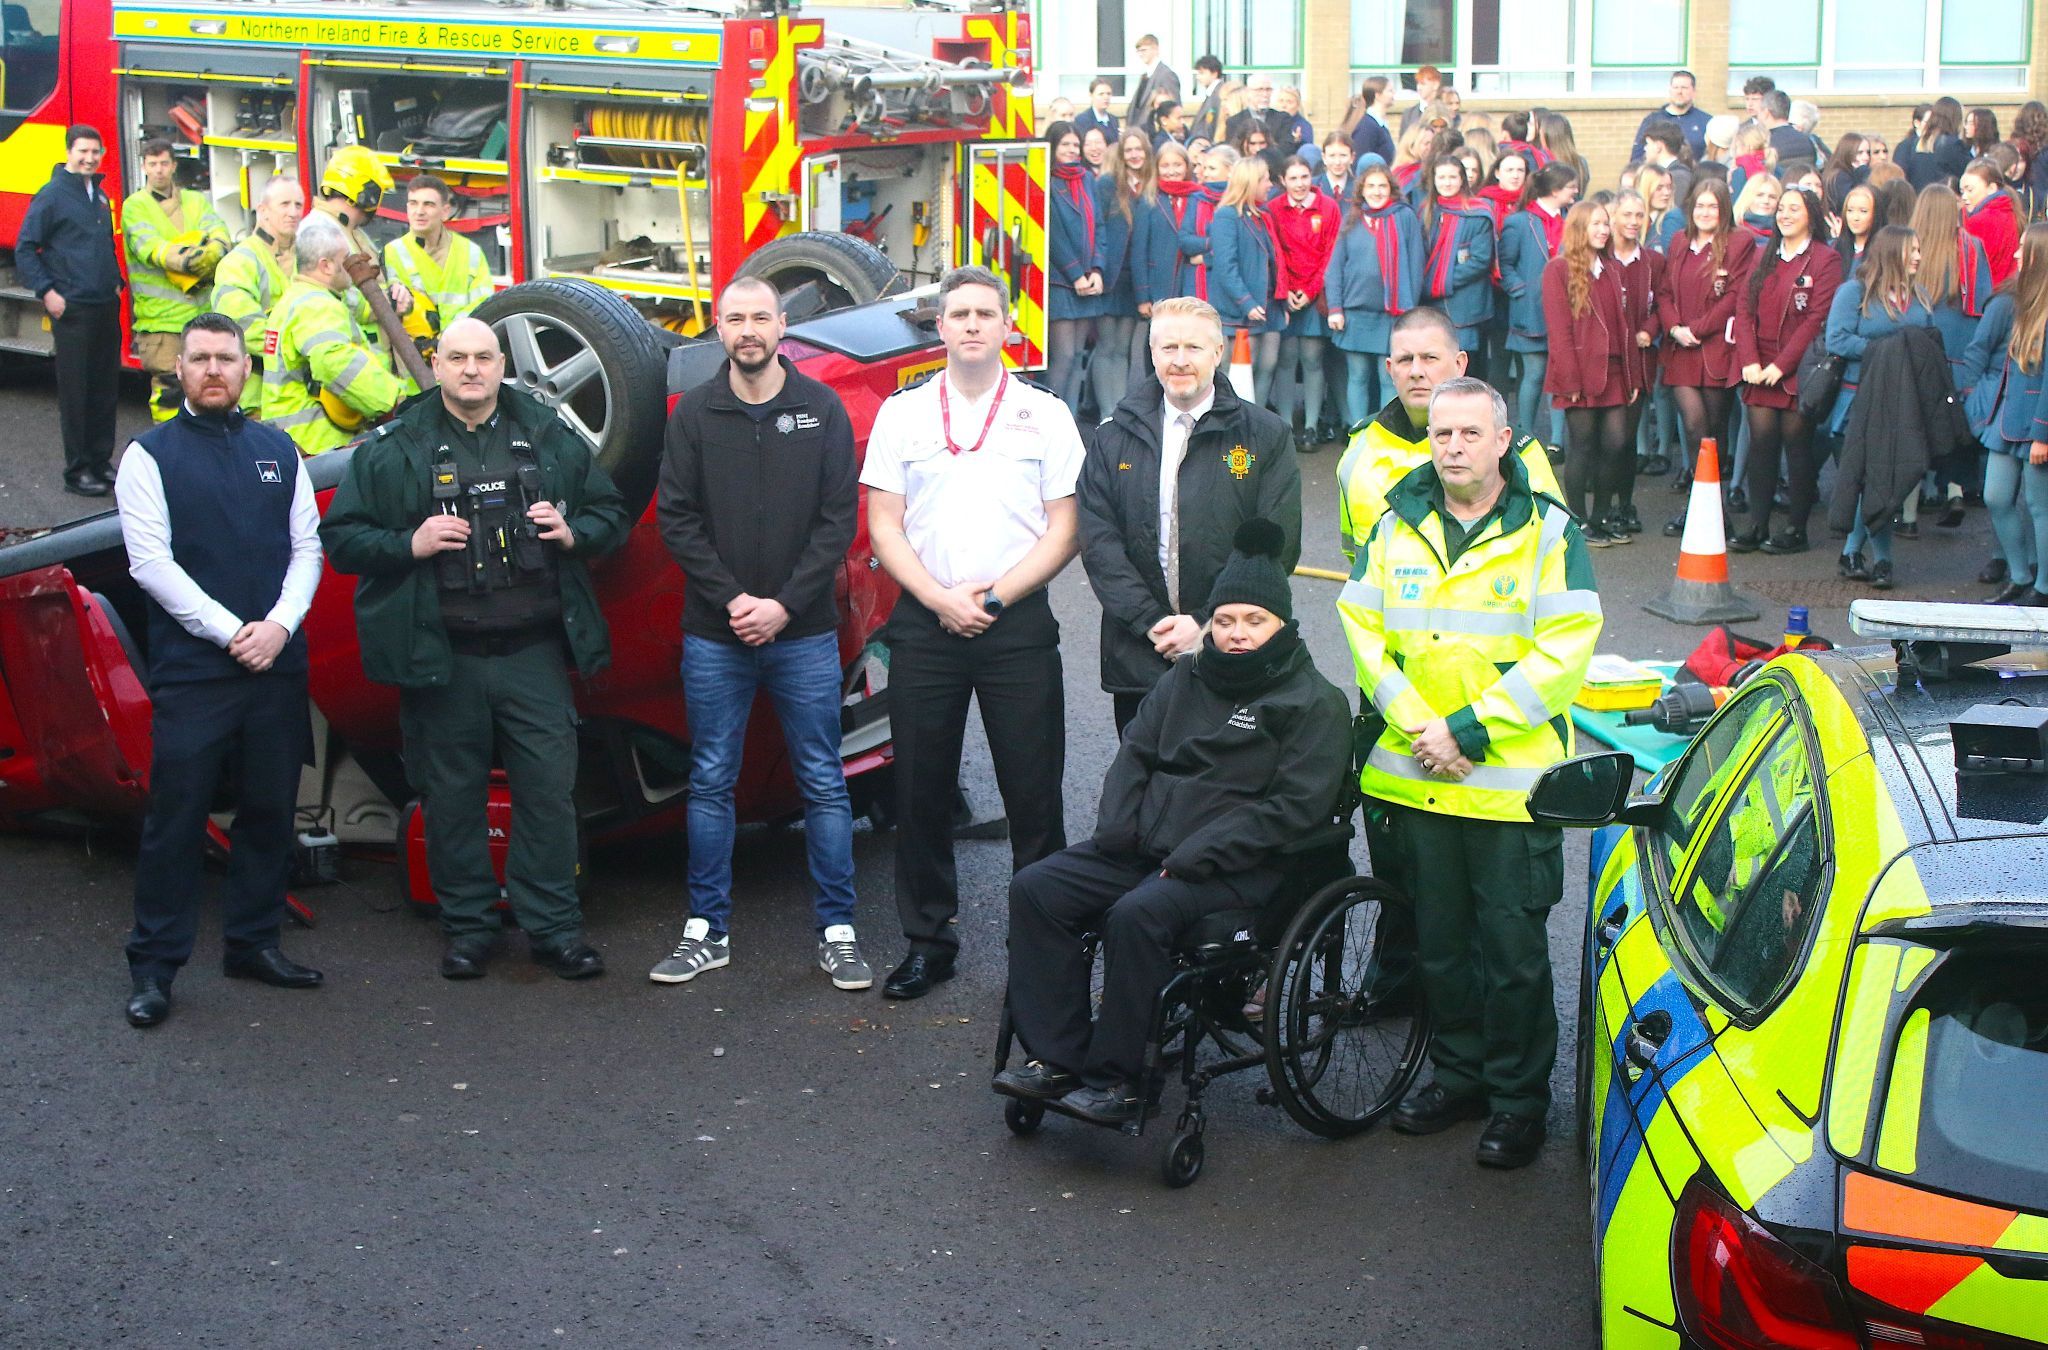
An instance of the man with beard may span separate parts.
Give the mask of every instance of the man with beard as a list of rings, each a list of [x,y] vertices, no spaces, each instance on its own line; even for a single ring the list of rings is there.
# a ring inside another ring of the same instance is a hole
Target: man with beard
[[[284,988],[317,987],[322,974],[286,959],[278,948],[300,771],[312,748],[306,689],[308,648],[300,627],[321,576],[314,490],[289,438],[237,411],[250,366],[241,331],[231,318],[209,311],[186,322],[173,365],[183,397],[176,415],[128,445],[115,487],[130,572],[148,599],[147,679],[153,707],[150,796],[136,868],[133,929],[127,944],[132,990],[125,1014],[135,1027],[155,1026],[169,1014],[171,982],[193,953],[202,898],[208,813],[225,774],[236,783],[230,859],[221,902],[225,974]]]
[[[744,737],[757,692],[765,691],[774,706],[805,807],[805,841],[813,883],[818,965],[840,989],[867,989],[873,980],[856,942],[852,818],[840,755],[842,686],[834,579],[856,532],[857,470],[851,421],[834,391],[800,373],[777,351],[786,326],[777,289],[758,277],[728,284],[718,303],[717,330],[728,358],[715,375],[683,396],[670,417],[659,486],[658,516],[665,543],[685,577],[683,683],[693,752],[687,818],[689,915],[680,944],[649,973],[655,983],[683,983],[728,963],[735,789],[741,770]]]

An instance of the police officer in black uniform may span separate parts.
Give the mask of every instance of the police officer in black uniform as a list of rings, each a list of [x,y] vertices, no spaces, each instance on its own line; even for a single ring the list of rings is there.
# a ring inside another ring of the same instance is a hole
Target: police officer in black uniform
[[[442,332],[433,362],[439,388],[414,398],[357,449],[320,531],[335,570],[360,576],[355,599],[364,671],[371,679],[400,686],[403,745],[408,775],[423,801],[429,867],[447,940],[440,973],[453,980],[482,976],[497,925],[492,911],[500,894],[488,853],[487,794],[494,752],[510,778],[512,813],[505,889],[535,961],[567,979],[602,974],[603,957],[584,941],[576,884],[575,719],[568,664],[588,679],[609,664],[609,638],[585,564],[620,544],[630,524],[622,498],[585,443],[545,405],[503,385],[504,356],[489,325],[465,318]]]
[[[318,986],[322,974],[286,959],[278,947],[301,765],[310,758],[306,641],[299,627],[318,585],[321,567],[314,493],[289,437],[245,418],[236,408],[251,367],[239,330],[225,315],[206,312],[184,326],[176,369],[184,398],[180,413],[129,444],[115,487],[131,574],[147,596],[149,645],[145,670],[153,705],[150,795],[136,871],[134,928],[126,945],[133,989],[125,1013],[134,1026],[154,1026],[168,1016],[171,982],[193,952],[202,893],[207,821],[223,774],[231,768],[237,787],[229,869],[222,901],[225,974],[292,989]]]

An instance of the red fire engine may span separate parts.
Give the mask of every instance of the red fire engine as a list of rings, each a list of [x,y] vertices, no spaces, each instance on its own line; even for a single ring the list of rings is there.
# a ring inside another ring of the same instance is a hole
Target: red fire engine
[[[329,154],[347,143],[371,148],[399,183],[380,220],[388,238],[402,232],[404,180],[429,170],[452,184],[463,206],[453,225],[483,247],[501,284],[575,276],[627,296],[651,319],[678,332],[694,331],[717,288],[741,271],[769,276],[792,295],[793,318],[929,283],[954,262],[987,261],[1007,269],[1018,297],[1017,365],[1042,365],[1046,277],[1031,261],[1042,256],[1046,157],[1032,136],[1028,19],[1008,0],[906,8],[799,9],[789,0],[544,0],[526,5],[473,0],[286,5],[230,0],[183,7],[112,0],[8,0],[0,28],[0,246],[12,246],[30,198],[64,156],[63,127],[88,122],[108,136],[110,192],[139,181],[136,147],[157,134],[175,144],[183,184],[204,190],[235,233],[242,233],[270,176],[296,175],[311,194]],[[34,298],[0,274],[0,349],[47,352],[48,330]]]

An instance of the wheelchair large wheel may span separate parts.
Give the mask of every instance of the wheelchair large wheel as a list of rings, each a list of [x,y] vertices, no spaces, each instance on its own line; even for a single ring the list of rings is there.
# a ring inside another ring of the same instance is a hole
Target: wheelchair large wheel
[[[1397,990],[1395,998],[1376,998],[1370,982],[1376,973],[1381,916],[1388,903],[1406,903],[1384,882],[1355,876],[1326,886],[1300,908],[1275,952],[1268,985],[1266,1064],[1274,1092],[1291,1117],[1311,1132],[1330,1138],[1343,1138],[1368,1128],[1399,1101],[1420,1071],[1430,1035],[1427,1012],[1411,989]]]

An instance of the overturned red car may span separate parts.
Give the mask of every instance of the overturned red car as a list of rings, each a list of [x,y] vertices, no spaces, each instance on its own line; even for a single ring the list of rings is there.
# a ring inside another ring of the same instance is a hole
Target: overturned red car
[[[679,675],[684,579],[663,548],[652,505],[667,410],[682,392],[714,374],[725,355],[716,340],[679,338],[644,321],[626,301],[586,282],[548,279],[503,290],[476,313],[496,328],[507,353],[507,381],[549,402],[592,446],[627,498],[637,522],[622,547],[592,569],[611,632],[614,662],[602,676],[577,684],[581,729],[577,805],[586,838],[600,840],[682,829],[689,764],[689,734]],[[47,819],[139,820],[146,800],[150,749],[149,657],[143,595],[129,577],[117,512],[107,511],[0,550],[0,828],[22,828]],[[361,670],[353,609],[353,578],[327,571],[306,621],[319,755],[301,788],[301,807],[330,817],[342,841],[390,845],[404,827],[410,794],[400,757],[397,691],[368,681]],[[792,323],[781,350],[804,372],[834,388],[847,406],[861,450],[881,400],[942,359],[924,297],[907,293]],[[886,812],[891,761],[885,654],[876,637],[898,593],[869,550],[863,499],[859,527],[836,584],[843,682],[842,755],[857,814]],[[741,821],[777,820],[801,809],[774,716],[759,716],[751,726],[737,807]],[[323,511],[352,454],[344,448],[308,461]]]

